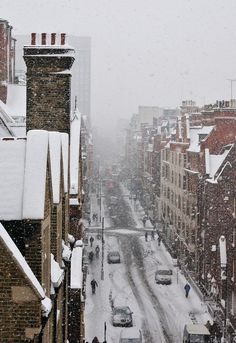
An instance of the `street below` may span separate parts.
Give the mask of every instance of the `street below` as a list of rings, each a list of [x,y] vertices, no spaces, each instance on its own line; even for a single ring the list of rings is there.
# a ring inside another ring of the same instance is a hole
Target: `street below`
[[[185,298],[184,286],[187,281],[178,268],[174,267],[172,259],[162,243],[159,246],[157,233],[152,234],[153,228],[150,222],[143,228],[137,205],[129,199],[128,192],[124,186],[119,186],[112,195],[104,191],[103,213],[105,217],[104,238],[104,261],[101,260],[101,252],[99,258],[95,257],[88,267],[85,314],[86,332],[86,341],[91,342],[96,335],[100,342],[119,343],[120,332],[126,328],[112,326],[112,306],[129,306],[133,314],[133,326],[141,330],[144,343],[172,343],[182,343],[184,324],[197,323],[205,324],[210,317],[206,306],[198,297],[195,291],[191,288],[189,297]],[[155,273],[158,267],[163,265],[173,270],[172,281],[171,285],[161,285],[155,283]],[[94,238],[93,247],[88,246],[87,251],[94,250],[97,245],[102,249],[101,231],[92,226],[88,230],[89,236]],[[113,264],[107,264],[107,254],[112,251],[120,251],[121,263]],[[98,282],[96,294],[92,294],[90,283],[93,278]],[[104,280],[102,280],[102,264],[104,271]],[[149,233],[145,241],[145,232]]]

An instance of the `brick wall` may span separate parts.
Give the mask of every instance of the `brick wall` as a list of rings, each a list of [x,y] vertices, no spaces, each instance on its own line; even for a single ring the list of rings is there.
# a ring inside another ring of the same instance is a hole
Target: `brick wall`
[[[0,343],[11,343],[34,342],[34,333],[38,335],[41,328],[41,302],[32,289],[32,288],[28,281],[17,267],[15,262],[12,258],[11,254],[7,251],[1,240],[0,241],[0,288]]]
[[[225,145],[234,143],[235,139],[236,125],[236,117],[231,118],[216,118],[215,120],[215,124],[216,124],[215,128],[212,132],[201,144],[201,151],[202,151],[206,148],[208,148],[210,153],[213,154],[219,154],[223,146]],[[236,112],[235,115],[236,116]]]
[[[228,307],[229,311],[233,309],[236,313],[236,303],[232,304],[232,295],[235,291],[235,265],[236,255],[235,251],[236,237],[235,206],[236,182],[236,152],[234,147],[229,154],[226,160],[227,160],[232,164],[226,166],[217,183],[213,183],[205,182],[205,190],[202,201],[204,202],[201,211],[202,223],[202,228],[205,232],[204,239],[202,242],[202,246],[204,250],[201,274],[205,276],[202,281],[205,285],[205,287],[209,289],[209,280],[207,280],[207,274],[209,273],[216,281],[219,288],[219,297],[225,299],[225,287],[222,282],[221,277],[220,255],[219,246],[219,239],[222,234],[226,237],[227,251],[227,293]],[[236,318],[234,317],[235,325],[236,323]]]
[[[62,259],[62,205],[60,202],[60,204],[52,206],[51,217],[51,252],[54,256],[56,261],[61,265]]]
[[[82,315],[81,298],[81,290],[79,289],[70,289],[69,294],[69,311],[70,315],[69,324],[69,332],[68,336],[69,338],[69,342],[74,343],[78,343],[82,342],[81,336],[82,338],[83,336],[83,331],[81,326],[82,320],[81,321],[83,314]]]
[[[70,133],[70,116],[71,76],[69,72],[63,72],[70,69],[73,63],[74,57],[68,55],[74,52],[74,49],[54,48],[36,48],[34,45],[31,49],[31,47],[24,48],[24,58],[27,68],[27,112],[26,127],[27,131],[33,129],[43,129],[51,131],[56,131]]]

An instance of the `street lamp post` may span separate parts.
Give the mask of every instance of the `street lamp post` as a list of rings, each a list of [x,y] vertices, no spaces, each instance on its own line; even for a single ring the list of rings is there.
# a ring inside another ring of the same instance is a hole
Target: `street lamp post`
[[[228,303],[227,295],[228,297],[227,290],[227,285],[228,287],[227,278],[227,258],[226,245],[226,241],[225,236],[221,236],[219,239],[220,256],[221,276],[222,284],[222,288],[223,290],[223,285],[225,285],[224,300],[225,300],[224,313],[224,320],[223,337],[223,341],[226,342],[227,336],[227,321],[228,311],[227,307]]]
[[[101,280],[104,280],[104,242],[105,244],[104,237],[104,216],[102,219],[102,259],[100,260],[102,260],[101,264],[102,262],[101,267]]]
[[[230,80],[230,86],[231,96],[230,94],[231,98],[230,100],[234,99],[233,98],[233,83],[234,81],[235,83],[236,79],[228,79],[229,82]]]

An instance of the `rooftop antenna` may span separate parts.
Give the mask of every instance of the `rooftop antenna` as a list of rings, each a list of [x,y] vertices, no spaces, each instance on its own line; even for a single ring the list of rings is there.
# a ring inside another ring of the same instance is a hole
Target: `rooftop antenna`
[[[234,81],[235,83],[236,79],[228,79],[226,80],[230,81],[231,89],[231,96],[230,100],[234,99],[233,98],[233,83]]]

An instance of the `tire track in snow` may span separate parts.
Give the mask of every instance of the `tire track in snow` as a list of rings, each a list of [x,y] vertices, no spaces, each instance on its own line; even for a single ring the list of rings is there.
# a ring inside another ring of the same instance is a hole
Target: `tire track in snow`
[[[145,292],[148,298],[152,304],[157,316],[160,322],[163,334],[165,338],[166,343],[173,343],[172,336],[163,310],[157,297],[152,290],[146,278],[144,271],[143,259],[142,248],[137,237],[135,236],[129,236],[129,239],[120,237],[121,243],[121,247],[125,260],[125,265],[127,269],[127,274],[131,288],[143,313],[147,312],[147,306],[144,305],[143,301],[143,297],[141,296],[136,284],[135,283],[132,275],[133,263],[136,264],[136,269],[139,276],[144,286]],[[144,322],[144,334],[146,343],[155,343],[157,337],[153,338],[150,332],[150,326],[147,319],[145,317]]]

